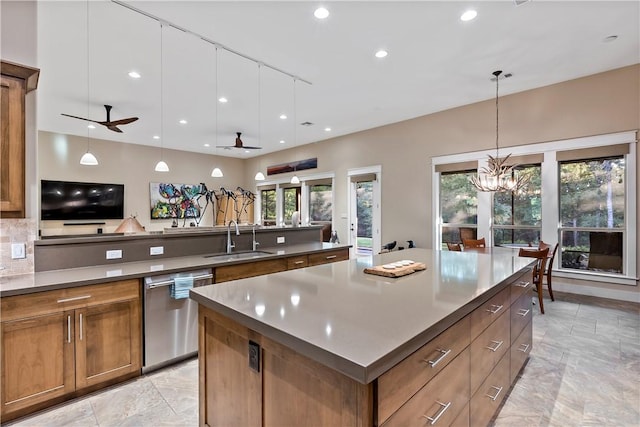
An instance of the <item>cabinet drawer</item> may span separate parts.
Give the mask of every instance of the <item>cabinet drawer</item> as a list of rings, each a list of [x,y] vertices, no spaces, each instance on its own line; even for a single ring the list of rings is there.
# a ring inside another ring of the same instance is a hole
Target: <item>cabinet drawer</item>
[[[20,318],[24,318],[72,309],[125,300],[138,299],[141,291],[140,282],[136,279],[93,285],[82,286],[70,288],[2,298],[1,303],[2,320],[5,321]]]
[[[493,323],[477,338],[470,345],[471,356],[473,363],[470,373],[470,377],[471,391],[474,392],[500,360],[505,353],[507,353],[510,346],[510,319],[509,308]]]
[[[269,274],[284,271],[287,269],[287,261],[284,257],[279,259],[267,260],[217,267],[215,270],[215,282],[218,283],[245,278]]]
[[[463,409],[458,415],[455,419],[450,425],[450,427],[470,427],[469,403],[467,403]]]
[[[348,248],[341,249],[321,252],[319,253],[313,253],[308,255],[309,263],[310,266],[328,263],[346,260],[350,259],[349,258],[349,252]]]
[[[527,323],[531,322],[532,316],[532,294],[526,293],[520,296],[513,304],[511,307],[511,337],[512,343],[520,334]]]
[[[469,388],[468,375],[470,363],[470,353],[468,347],[460,354],[386,421],[383,426],[387,427],[400,426],[422,426],[426,424],[447,426],[451,424],[465,407],[469,399]]]
[[[290,270],[294,269],[307,267],[309,264],[309,260],[307,255],[299,255],[301,256],[296,256],[287,258],[287,269]]]
[[[516,377],[522,368],[530,354],[532,346],[532,322],[530,321],[523,329],[519,336],[513,341],[510,351],[511,362],[510,373],[510,382],[513,383]]]
[[[511,283],[511,305],[524,293],[530,294],[530,292],[533,286],[532,277],[532,269],[526,269],[524,273]]]
[[[449,364],[457,355],[469,345],[470,341],[469,332],[470,318],[467,316],[412,354],[405,359],[378,379],[378,419],[381,424],[424,385]]]
[[[471,399],[470,406],[470,424],[474,426],[487,426],[500,406],[510,387],[509,376],[509,354],[504,356],[496,367],[486,379]]]
[[[471,340],[473,340],[484,330],[509,308],[510,302],[510,290],[508,286],[471,313]]]

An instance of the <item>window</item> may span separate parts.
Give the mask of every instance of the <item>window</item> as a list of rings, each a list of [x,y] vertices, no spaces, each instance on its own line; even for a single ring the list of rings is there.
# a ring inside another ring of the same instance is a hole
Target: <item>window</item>
[[[309,209],[310,221],[315,222],[332,222],[332,210],[333,196],[332,185],[326,185],[309,185]]]
[[[529,246],[529,244],[536,246],[540,239],[542,218],[541,195],[541,165],[533,165],[517,166],[512,173],[520,175],[527,175],[529,179],[528,185],[521,191],[516,193],[510,192],[499,192],[494,194],[493,205],[493,242],[494,246],[505,245]]]
[[[283,188],[283,203],[284,223],[291,224],[291,217],[295,211],[300,211],[300,203],[301,187],[294,187],[290,188]]]
[[[441,245],[446,247],[446,243],[460,243],[460,228],[469,228],[470,224],[474,229],[477,224],[477,191],[470,181],[470,179],[477,171],[472,171],[444,172],[440,174],[440,187],[439,191],[440,199],[440,215],[442,222],[442,238]]]
[[[592,159],[559,162],[559,192],[561,259],[561,268],[584,270],[623,274],[623,244],[625,229],[625,161],[623,156]]]
[[[272,225],[276,225],[276,189],[269,189],[267,190],[261,190],[261,215],[262,225],[267,226]]]

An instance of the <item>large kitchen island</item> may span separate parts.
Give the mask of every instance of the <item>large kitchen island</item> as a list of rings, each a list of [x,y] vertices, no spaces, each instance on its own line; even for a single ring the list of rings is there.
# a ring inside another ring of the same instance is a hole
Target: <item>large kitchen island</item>
[[[490,422],[527,359],[531,348],[531,259],[521,258],[513,250],[496,248],[487,253],[438,251],[413,249],[279,273],[192,289],[190,296],[199,303],[200,425],[217,426],[332,426],[485,425]],[[426,265],[426,269],[397,279],[364,274],[365,268],[409,259]]]

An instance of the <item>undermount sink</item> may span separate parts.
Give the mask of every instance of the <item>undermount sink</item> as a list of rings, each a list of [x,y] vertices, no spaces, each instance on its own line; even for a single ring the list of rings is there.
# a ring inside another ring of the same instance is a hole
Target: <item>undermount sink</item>
[[[231,261],[241,259],[250,259],[263,257],[263,256],[272,254],[271,252],[263,251],[250,251],[246,252],[236,252],[229,254],[226,253],[218,254],[205,255],[204,258],[211,258],[215,260],[222,260]]]

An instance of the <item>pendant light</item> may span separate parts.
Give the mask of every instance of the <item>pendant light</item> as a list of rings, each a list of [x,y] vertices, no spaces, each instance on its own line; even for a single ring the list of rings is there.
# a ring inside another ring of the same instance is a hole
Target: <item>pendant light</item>
[[[297,139],[296,120],[297,122],[296,113],[297,115],[296,106],[296,79],[294,76],[293,81],[293,122],[294,138],[294,142],[293,144],[295,148],[297,145]],[[300,184],[300,180],[295,172],[295,166],[294,168],[294,174],[289,182],[292,184]]]
[[[261,145],[261,65],[262,64],[258,63],[258,145]],[[258,171],[254,178],[257,181],[264,181],[266,176],[260,171]]]
[[[496,97],[495,101],[496,113],[496,157],[488,155],[487,167],[483,168],[477,175],[470,178],[470,182],[475,186],[478,191],[485,192],[501,192],[506,191],[517,192],[527,185],[529,178],[527,175],[520,174],[515,176],[514,172],[515,164],[510,166],[507,164],[510,154],[500,160],[499,153],[499,96],[498,92],[500,75],[503,73],[500,69],[492,73],[496,81]]]
[[[90,46],[89,39],[90,41],[89,20],[89,1],[87,1],[86,10],[86,16],[87,40],[86,44],[87,54],[87,117],[89,117],[90,101]],[[83,155],[80,160],[80,165],[95,166],[99,164],[97,159],[94,154],[90,153],[90,127],[87,127],[87,151]]]
[[[161,110],[160,118],[161,124],[160,141],[160,145],[161,157],[160,161],[156,164],[155,169],[156,172],[169,172],[169,168],[167,164],[163,159],[163,140],[165,136],[164,131],[164,122],[163,83],[163,32],[164,24],[160,22],[160,88],[160,112]]]
[[[218,137],[218,76],[219,71],[218,64],[218,47],[216,44],[215,49],[215,66],[216,70],[215,83],[215,95],[214,99],[215,107],[215,134],[216,158],[218,154],[218,143],[217,145]],[[224,175],[220,168],[216,166],[213,169],[211,173],[211,177],[218,178],[222,178]]]

